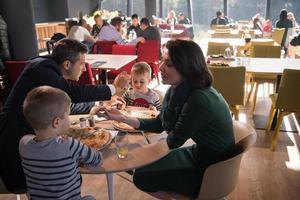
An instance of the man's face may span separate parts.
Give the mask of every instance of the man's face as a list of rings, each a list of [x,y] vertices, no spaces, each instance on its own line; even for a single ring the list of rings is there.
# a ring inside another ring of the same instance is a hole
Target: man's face
[[[148,26],[144,24],[141,24],[140,27],[143,32]]]
[[[79,53],[79,58],[76,62],[72,64],[70,61],[70,65],[72,65],[65,71],[67,71],[68,79],[76,81],[78,81],[83,71],[85,71],[85,54]]]
[[[103,19],[101,17],[97,17],[95,20],[96,25],[102,27],[103,23]]]
[[[138,18],[134,18],[133,20],[132,18],[132,25],[136,27],[139,25],[139,21]]]
[[[116,25],[115,27],[118,32],[121,32],[121,30],[123,26],[123,22],[121,22],[121,23]]]

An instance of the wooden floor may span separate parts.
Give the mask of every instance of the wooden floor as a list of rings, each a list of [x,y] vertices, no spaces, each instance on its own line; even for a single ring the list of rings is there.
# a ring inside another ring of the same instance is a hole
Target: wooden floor
[[[282,132],[278,142],[278,147],[275,152],[271,152],[269,148],[272,134],[267,134],[261,130],[257,130],[258,137],[255,146],[246,153],[242,160],[239,181],[237,186],[233,193],[228,196],[228,200],[295,200],[300,199],[300,138],[298,133],[290,133]],[[120,173],[114,175],[114,180],[115,200],[150,200],[154,198],[140,191],[130,182],[120,176],[131,177],[124,173]],[[97,200],[104,199],[108,199],[107,193],[106,178],[104,175],[83,175],[82,191],[83,195],[88,194],[95,196]],[[270,103],[267,97],[259,98],[258,99],[257,107],[255,112],[258,113],[268,114]],[[246,108],[241,111],[245,115],[244,119],[250,124],[253,125],[251,108]],[[14,195],[0,195],[0,200],[5,200],[16,199]],[[21,199],[26,199],[26,196],[21,196]]]

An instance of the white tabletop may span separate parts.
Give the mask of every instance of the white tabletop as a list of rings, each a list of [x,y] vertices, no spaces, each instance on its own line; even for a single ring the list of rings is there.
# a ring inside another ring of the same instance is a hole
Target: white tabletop
[[[229,62],[230,66],[244,66],[246,67],[246,71],[250,73],[261,74],[279,75],[283,73],[284,69],[293,69],[300,70],[300,59],[292,59],[268,58],[247,58],[243,57],[245,58],[235,58],[235,61],[233,61]]]
[[[116,70],[122,67],[137,58],[137,55],[121,55],[103,54],[87,54],[86,57],[86,62],[90,64],[90,65],[96,62],[100,62],[104,61],[106,63],[99,65],[101,66],[93,67],[94,68],[110,70]]]
[[[197,43],[200,45],[206,45],[209,43],[207,42],[222,43],[228,43],[233,46],[241,46],[245,45],[245,39],[233,38],[205,38],[201,40]],[[251,39],[251,41],[257,42],[255,41],[262,42],[266,42],[273,41],[272,39],[260,38],[256,39]]]

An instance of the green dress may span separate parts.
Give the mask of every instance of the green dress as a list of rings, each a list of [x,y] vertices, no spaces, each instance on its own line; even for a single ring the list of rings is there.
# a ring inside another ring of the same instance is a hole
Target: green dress
[[[202,177],[205,170],[210,164],[221,161],[234,145],[234,138],[232,120],[228,106],[221,94],[211,87],[204,89],[191,90],[185,82],[175,88],[171,87],[168,91],[165,97],[160,115],[154,119],[140,119],[140,130],[155,132],[159,133],[165,130],[168,134],[167,141],[168,145],[172,150],[167,156],[149,165],[143,167],[136,170],[133,179],[135,185],[142,190],[147,192],[166,191],[179,193],[197,197],[201,184]],[[196,144],[188,147],[181,147],[190,137]]]

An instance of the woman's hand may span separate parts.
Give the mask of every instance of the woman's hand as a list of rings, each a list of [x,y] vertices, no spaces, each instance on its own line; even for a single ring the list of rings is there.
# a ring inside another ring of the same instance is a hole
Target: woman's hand
[[[111,109],[105,109],[103,113],[103,111],[101,111],[97,113],[98,117],[103,117],[109,120],[113,120],[117,121],[122,122],[125,120],[126,116],[122,114],[119,110],[114,108],[109,108]]]
[[[89,114],[91,116],[93,116],[100,112],[104,112],[105,111],[105,107],[104,106],[96,105],[98,106],[93,106],[90,111]]]

